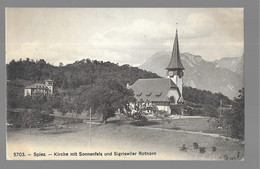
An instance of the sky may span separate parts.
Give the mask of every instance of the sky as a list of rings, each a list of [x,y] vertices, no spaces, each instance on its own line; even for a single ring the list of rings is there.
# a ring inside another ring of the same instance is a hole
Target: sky
[[[172,50],[176,29],[178,29],[179,44],[181,53],[186,52],[196,55],[200,55],[204,59],[208,61],[213,61],[225,57],[240,57],[244,52],[244,12],[243,8],[6,8],[6,64],[12,60],[16,60],[29,58],[35,60],[43,59],[50,64],[57,65],[61,62],[65,65],[80,60],[90,58],[91,60],[108,61],[120,64],[129,64],[133,66],[137,66],[143,63],[150,57],[157,52],[171,52]]]

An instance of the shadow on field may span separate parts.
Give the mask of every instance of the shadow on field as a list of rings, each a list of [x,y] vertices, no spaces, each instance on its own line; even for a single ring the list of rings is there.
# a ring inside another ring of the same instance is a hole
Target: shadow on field
[[[105,123],[107,124],[111,124],[120,125],[129,124],[133,126],[147,126],[156,125],[160,125],[161,123],[157,121],[147,121],[144,123],[143,123],[140,121],[136,121],[122,120],[114,119],[116,120],[112,119],[114,120],[109,120]]]
[[[47,134],[45,135],[52,134],[60,134],[71,133],[75,133],[76,131],[69,130],[65,130],[61,131],[63,130],[59,130],[56,132],[57,131],[52,131],[42,132],[42,134]]]
[[[107,124],[117,124],[122,122],[124,121],[116,120],[110,120],[105,123]]]
[[[60,134],[73,133],[79,132],[80,131],[76,129],[78,128],[73,128],[70,126],[62,125],[64,126],[58,126],[57,128],[54,126],[48,126],[40,128],[38,128],[38,132],[39,132],[46,135]]]
[[[130,124],[136,126],[144,126],[157,125],[162,124],[160,122],[156,121],[148,121],[144,123],[140,123],[140,121],[133,121],[135,122],[131,122]]]

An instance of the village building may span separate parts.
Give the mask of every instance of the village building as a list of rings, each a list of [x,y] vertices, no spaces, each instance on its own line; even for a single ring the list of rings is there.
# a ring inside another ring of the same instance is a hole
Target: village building
[[[32,96],[36,94],[40,94],[38,93],[45,95],[52,95],[53,93],[53,80],[49,79],[47,80],[45,80],[44,83],[36,83],[25,87],[24,90],[24,96]]]
[[[137,102],[133,104],[134,109],[140,106],[145,106],[150,113],[152,111],[148,110],[155,104],[159,110],[163,110],[168,112],[168,114],[179,114],[184,112],[176,112],[176,106],[183,105],[184,101],[182,92],[183,88],[183,81],[184,71],[183,73],[184,68],[181,61],[180,54],[178,38],[178,33],[176,29],[176,34],[174,42],[173,47],[172,55],[168,65],[166,68],[166,78],[138,79],[135,83],[127,87],[133,90],[136,98]]]

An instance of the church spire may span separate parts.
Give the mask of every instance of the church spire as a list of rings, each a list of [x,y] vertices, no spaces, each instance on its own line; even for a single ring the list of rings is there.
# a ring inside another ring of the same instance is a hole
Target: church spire
[[[169,64],[166,69],[169,71],[183,70],[185,69],[182,64],[181,62],[180,55],[179,47],[178,38],[178,32],[176,28],[176,33],[174,42],[172,54],[171,59],[169,63]]]

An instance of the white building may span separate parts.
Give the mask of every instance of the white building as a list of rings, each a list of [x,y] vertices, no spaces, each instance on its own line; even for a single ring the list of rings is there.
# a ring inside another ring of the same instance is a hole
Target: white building
[[[135,106],[140,104],[146,104],[146,106],[151,107],[153,104],[157,106],[159,110],[164,110],[171,114],[181,113],[176,111],[176,105],[185,102],[182,95],[183,85],[183,77],[184,73],[183,72],[184,68],[181,62],[180,55],[178,37],[178,33],[176,29],[176,34],[173,47],[172,55],[169,63],[166,68],[166,72],[167,76],[164,78],[139,79],[132,85],[127,87],[134,90],[136,101]]]
[[[53,94],[53,80],[49,79],[44,81],[45,86],[47,86],[49,90],[49,94]]]
[[[44,81],[44,84],[40,83],[36,83],[32,85],[26,86],[24,89],[24,96],[31,96],[35,94],[42,93],[44,95],[49,95],[53,94],[53,80],[52,80],[49,79]]]

